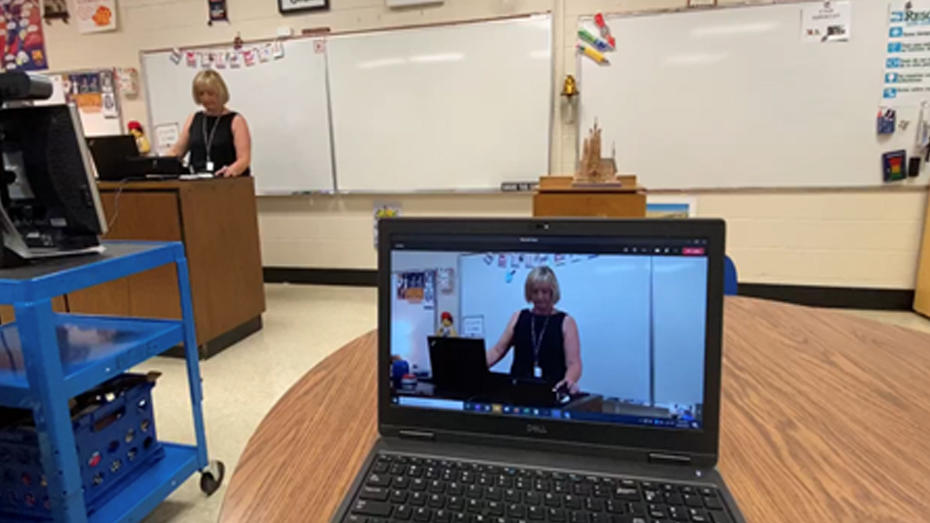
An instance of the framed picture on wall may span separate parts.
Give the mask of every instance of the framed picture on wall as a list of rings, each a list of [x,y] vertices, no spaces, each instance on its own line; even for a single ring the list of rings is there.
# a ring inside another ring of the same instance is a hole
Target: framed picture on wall
[[[277,0],[280,13],[285,14],[317,10],[329,10],[329,0]]]

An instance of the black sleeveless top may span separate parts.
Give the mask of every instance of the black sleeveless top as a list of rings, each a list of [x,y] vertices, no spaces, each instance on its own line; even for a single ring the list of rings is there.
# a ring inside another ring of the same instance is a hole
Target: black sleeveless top
[[[208,155],[213,164],[212,173],[234,163],[237,159],[232,129],[232,123],[237,113],[233,112],[219,116],[208,116],[201,110],[195,114],[189,129],[190,163],[195,172],[208,172],[207,163]],[[213,133],[209,154],[205,143]],[[250,176],[250,168],[246,168],[242,176]],[[212,132],[215,124],[215,133]]]
[[[542,379],[554,384],[563,379],[566,371],[564,342],[562,326],[566,313],[561,312],[548,316],[533,314],[529,309],[524,309],[520,313],[515,326],[511,343],[514,347],[514,356],[510,372],[512,377],[523,378],[534,378],[534,367],[538,365],[542,371]],[[538,345],[538,355],[534,356],[534,339]],[[535,326],[535,333],[531,333]]]

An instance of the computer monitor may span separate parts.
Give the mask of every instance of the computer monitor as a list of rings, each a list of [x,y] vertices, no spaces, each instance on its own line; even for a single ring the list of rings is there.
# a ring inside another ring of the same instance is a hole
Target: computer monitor
[[[101,250],[99,235],[106,233],[106,223],[95,181],[95,169],[86,145],[76,107],[72,105],[51,105],[39,107],[23,106],[0,108],[0,144],[5,174],[0,190],[2,209],[0,216],[5,254],[11,252],[25,260],[97,251]]]

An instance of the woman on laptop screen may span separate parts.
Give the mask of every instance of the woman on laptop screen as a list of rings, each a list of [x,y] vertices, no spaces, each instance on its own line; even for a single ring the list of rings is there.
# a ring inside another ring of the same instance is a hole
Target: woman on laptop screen
[[[533,305],[531,309],[524,309],[514,313],[499,341],[487,354],[487,362],[489,369],[500,361],[514,347],[514,355],[510,373],[513,378],[537,378],[555,384],[554,389],[573,394],[577,393],[582,370],[578,330],[575,320],[565,312],[554,308],[560,297],[560,289],[555,273],[547,266],[541,266],[532,270],[527,277],[524,288],[525,300]]]
[[[247,123],[243,116],[225,107],[230,98],[227,86],[218,72],[208,69],[200,72],[193,78],[192,91],[194,102],[202,106],[203,110],[190,115],[182,128],[178,141],[172,148],[172,155],[181,157],[190,151],[190,163],[196,173],[208,172],[220,177],[250,176],[251,139]]]

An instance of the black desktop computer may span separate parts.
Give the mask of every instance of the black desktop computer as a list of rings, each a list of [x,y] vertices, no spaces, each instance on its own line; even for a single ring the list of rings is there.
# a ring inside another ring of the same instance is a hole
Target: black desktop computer
[[[11,82],[7,74],[0,74],[0,96],[6,104],[0,111],[0,148],[3,164],[3,182],[0,186],[0,226],[3,238],[3,266],[10,266],[30,260],[101,251],[99,236],[106,232],[106,224],[96,186],[94,165],[87,148],[76,108],[72,105],[57,105],[37,107],[26,105],[11,106],[10,94],[3,86]],[[23,88],[22,76],[17,75],[14,97],[19,93],[19,99],[36,99],[36,89]]]

